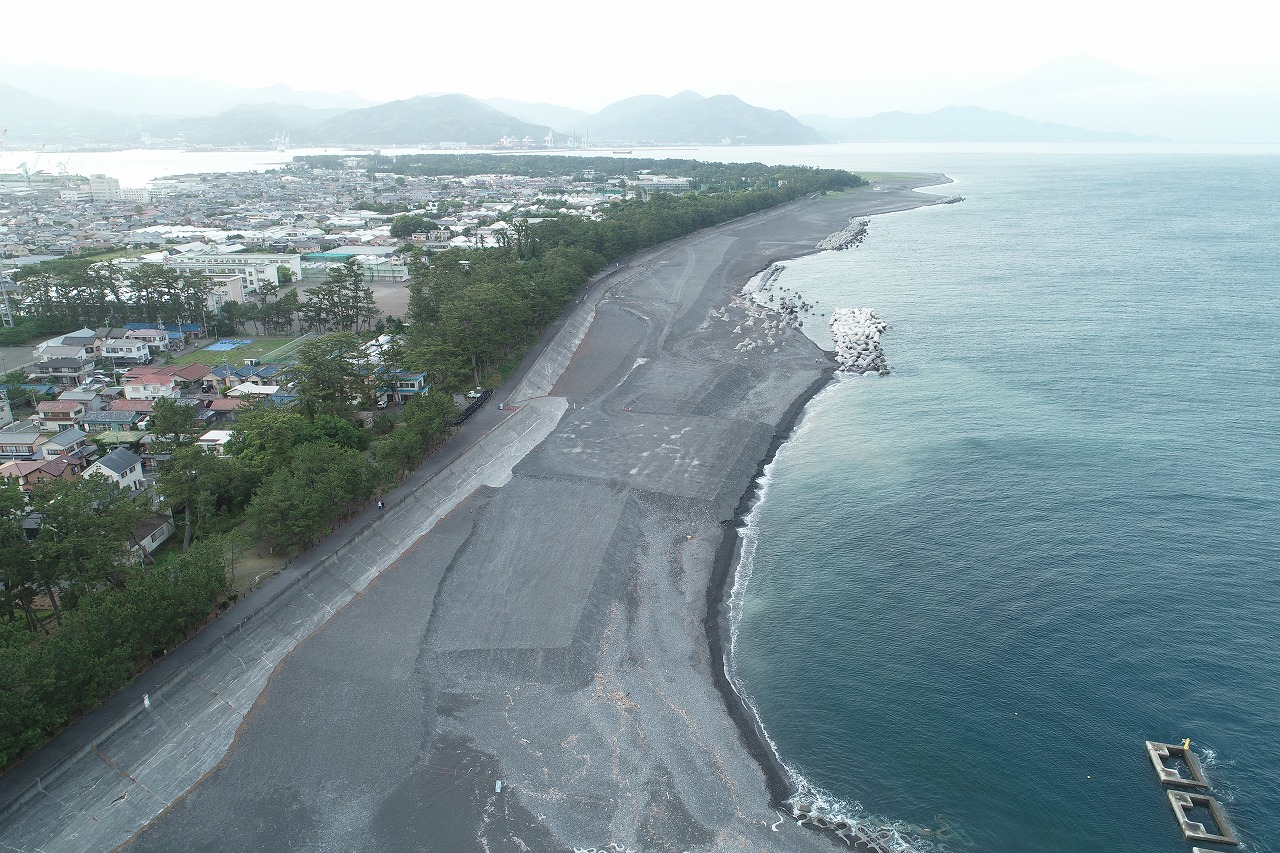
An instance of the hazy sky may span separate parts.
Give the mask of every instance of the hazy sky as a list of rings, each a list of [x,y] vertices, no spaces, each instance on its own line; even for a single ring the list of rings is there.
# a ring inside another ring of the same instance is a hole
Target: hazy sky
[[[17,65],[46,63],[165,76],[210,78],[243,86],[282,84],[304,90],[351,91],[376,102],[442,91],[550,102],[591,111],[634,94],[733,93],[754,104],[793,112],[859,116],[889,109],[925,111],[960,102],[1019,109],[1042,118],[1071,119],[1074,111],[1093,120],[1144,132],[1158,111],[1194,102],[1221,111],[1243,99],[1280,93],[1279,3],[1269,0],[841,0],[632,0],[479,0],[475,2],[380,0],[366,4],[332,0],[194,0],[53,0],[9,10],[3,60]],[[1113,79],[1095,69],[1093,80],[1044,80],[1011,90],[1005,84],[1054,60],[1087,56],[1130,73]],[[1152,116],[1131,114],[1145,102]]]

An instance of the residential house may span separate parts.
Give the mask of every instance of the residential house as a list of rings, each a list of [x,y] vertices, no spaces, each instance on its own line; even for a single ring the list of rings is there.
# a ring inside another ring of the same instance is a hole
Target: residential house
[[[155,323],[130,323],[125,325],[126,332],[124,336],[146,341],[150,347],[168,351],[179,351],[186,345],[186,334],[175,324],[159,325]]]
[[[66,343],[54,344],[48,341],[42,343],[33,350],[33,355],[37,363],[47,361],[53,358],[73,358],[83,361],[92,361],[97,355],[97,339],[93,337],[72,338],[68,335],[51,340],[66,341]]]
[[[235,370],[234,374],[235,380],[232,386],[247,383],[263,386],[278,384],[278,380],[274,381],[284,369],[281,365],[269,364],[261,364],[256,363],[247,363],[242,367]]]
[[[177,398],[181,393],[172,374],[159,370],[150,370],[140,371],[135,369],[130,371],[123,378],[121,382],[126,400],[153,400],[163,398]]]
[[[272,396],[281,392],[281,386],[271,385],[263,385],[251,382],[244,382],[227,391],[228,398],[235,399],[254,400]]]
[[[397,403],[405,403],[417,395],[427,393],[430,389],[426,373],[399,369],[393,372],[392,378],[394,382],[394,397]]]
[[[164,369],[172,372],[178,381],[180,388],[187,388],[199,383],[210,370],[208,366],[198,363],[191,363],[179,366],[169,366]]]
[[[46,431],[60,431],[78,427],[86,412],[86,406],[82,401],[58,399],[51,401],[42,401],[37,404],[37,413],[41,428]]]
[[[236,415],[236,411],[243,405],[245,405],[245,401],[238,398],[218,398],[210,401],[209,410],[218,416],[218,421],[233,421]]]
[[[409,240],[412,244],[421,248],[433,250],[447,250],[454,235],[450,230],[434,230],[426,232],[417,232],[410,235]]]
[[[156,550],[176,532],[176,526],[171,514],[166,512],[143,520],[133,530],[133,541],[137,543],[135,547],[149,556]]]
[[[54,357],[27,367],[30,378],[43,382],[63,386],[73,386],[83,384],[95,367],[92,359],[84,360],[72,357]]]
[[[95,355],[97,336],[93,329],[84,328],[51,338],[38,344],[33,351],[34,361],[39,362],[56,357],[72,357],[90,361]]]
[[[169,350],[170,346],[170,337],[168,332],[162,328],[127,328],[125,332],[125,338],[141,341],[145,343],[153,356]]]
[[[142,457],[127,449],[118,447],[108,453],[84,470],[82,476],[87,478],[96,474],[102,474],[122,489],[133,491],[140,490],[144,486]]]
[[[73,480],[83,467],[82,460],[75,458],[60,458],[51,460],[10,460],[0,465],[0,477],[16,481],[21,491],[31,493],[36,485],[54,479]]]
[[[146,419],[148,413],[135,410],[118,411],[114,410],[88,412],[81,418],[80,427],[90,434],[105,432],[115,432],[134,431],[140,428],[140,422]]]
[[[233,436],[233,432],[228,430],[210,430],[197,438],[197,444],[206,450],[219,456],[226,456],[226,446]]]
[[[183,397],[178,402],[189,404],[192,409],[192,423],[198,429],[208,429],[221,418],[221,413],[213,409],[209,400],[199,398]]]
[[[152,351],[147,341],[128,338],[108,338],[100,341],[99,346],[101,357],[108,360],[112,366],[149,364],[152,360]]]
[[[225,363],[212,368],[202,379],[202,388],[206,393],[236,386],[241,381],[237,375],[237,368]]]
[[[107,411],[135,411],[149,414],[154,411],[154,400],[133,400],[126,398],[118,398],[110,401],[107,407]]]
[[[86,413],[100,411],[106,408],[106,403],[101,392],[97,391],[76,388],[63,391],[58,396],[58,400],[71,400],[83,403]]]
[[[126,334],[133,331],[153,331],[158,328],[162,328],[166,333],[168,342],[167,348],[173,351],[181,350],[191,339],[202,337],[204,330],[203,324],[195,323],[167,323],[158,325],[153,323],[125,323]]]
[[[93,452],[93,448],[87,445],[87,433],[80,429],[73,427],[49,436],[47,440],[40,444],[38,450],[41,457],[45,459],[55,459],[59,458],[74,459],[82,459],[89,455]]]
[[[137,367],[130,369],[122,379],[126,400],[154,400],[163,397],[176,398],[180,396],[181,390],[195,383],[200,383],[209,371],[209,367],[196,363],[181,366]]]
[[[42,432],[28,420],[22,420],[0,428],[0,459],[43,459],[43,454],[39,452],[39,447],[49,440],[50,435]]]

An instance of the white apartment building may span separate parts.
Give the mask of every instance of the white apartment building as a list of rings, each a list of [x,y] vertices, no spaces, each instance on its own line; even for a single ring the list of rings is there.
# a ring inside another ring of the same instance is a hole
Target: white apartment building
[[[135,259],[123,259],[112,262],[120,267],[134,267],[144,263],[158,263],[182,273],[197,272],[205,274],[211,281],[212,287],[206,306],[209,311],[217,312],[226,301],[234,301],[243,304],[266,285],[279,285],[279,268],[283,266],[293,270],[295,279],[301,279],[301,256],[294,254],[219,254],[186,253],[160,258],[153,256]]]
[[[89,178],[89,188],[94,202],[105,202],[118,200],[120,196],[120,184],[118,179],[102,174],[91,174]]]
[[[119,200],[127,202],[133,202],[143,204],[150,204],[152,198],[150,190],[143,188],[119,188],[118,195]]]
[[[100,342],[100,356],[111,360],[114,365],[131,364],[146,364],[151,362],[151,350],[146,340],[136,339],[116,339],[108,338]]]
[[[627,183],[629,187],[649,193],[663,192],[676,194],[687,192],[690,186],[689,179],[662,175],[642,175],[637,179],[628,179]]]
[[[265,277],[259,279],[260,268],[247,268],[238,272],[205,273],[212,286],[207,301],[207,309],[215,313],[221,310],[222,305],[229,301],[234,301],[242,305],[260,291],[260,283]]]
[[[269,268],[274,271],[283,266],[290,268],[296,280],[301,277],[301,255],[295,254],[238,253],[240,252],[211,254],[190,252],[171,256],[163,262],[181,269],[200,270],[208,273],[237,271],[247,267]]]

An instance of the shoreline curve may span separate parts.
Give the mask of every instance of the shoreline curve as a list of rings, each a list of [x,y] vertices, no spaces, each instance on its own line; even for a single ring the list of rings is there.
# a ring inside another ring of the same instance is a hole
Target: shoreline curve
[[[728,334],[700,331],[705,312],[722,310],[747,282],[753,259],[772,261],[817,253],[815,228],[833,222],[835,214],[866,216],[938,204],[939,197],[913,191],[949,179],[915,174],[884,195],[785,205],[638,253],[621,272],[599,276],[583,293],[600,292],[604,278],[626,279],[630,287],[593,318],[591,333],[559,351],[556,329],[522,367],[520,379],[547,356],[568,367],[569,377],[537,380],[548,398],[575,403],[553,430],[557,442],[541,441],[510,484],[481,486],[398,558],[389,553],[393,531],[371,528],[364,572],[390,558],[395,565],[360,577],[361,592],[341,609],[346,618],[317,613],[287,662],[274,666],[271,702],[248,699],[241,742],[209,778],[178,796],[157,826],[135,838],[139,850],[156,849],[204,824],[268,780],[297,769],[334,782],[327,786],[296,780],[301,811],[313,813],[346,772],[353,792],[367,785],[389,804],[405,790],[428,791],[441,805],[416,810],[416,819],[458,830],[456,851],[468,851],[474,828],[539,841],[531,849],[559,849],[570,838],[588,847],[606,843],[614,821],[539,796],[534,769],[574,767],[500,738],[508,728],[551,745],[569,728],[581,755],[600,768],[576,791],[613,783],[620,830],[657,835],[680,849],[744,850],[750,833],[769,849],[816,849],[827,842],[792,828],[770,836],[762,794],[782,800],[787,776],[762,733],[753,738],[754,713],[728,681],[722,657],[728,624],[717,617],[732,577],[741,515],[757,495],[760,473],[794,429],[810,399],[829,383],[835,364],[800,332],[785,336],[783,357],[702,362],[723,350]],[[405,738],[389,706],[432,733],[431,739],[365,766],[328,765],[344,756],[340,747],[299,765],[296,715],[324,705],[327,685],[316,685],[316,659],[324,658],[326,678],[394,667],[428,675],[426,711],[413,683],[369,682],[386,696],[374,719],[355,694],[328,708],[325,733],[353,731],[378,747],[384,735]],[[521,595],[533,594],[492,559],[521,551],[555,569],[598,566],[601,571],[567,579],[539,571],[535,582],[561,585],[546,605],[562,610],[563,621],[483,598],[498,583]],[[694,429],[680,465],[724,464],[675,474],[652,464],[637,478],[611,463],[645,447],[637,430],[680,431]],[[481,792],[456,790],[456,778],[438,770],[451,762],[505,780],[524,779],[499,827],[473,815]],[[558,527],[571,500],[591,512],[613,512],[602,542],[583,535],[563,556],[528,553],[573,532]],[[651,773],[643,785],[679,807],[656,826],[632,812],[630,782],[598,762],[611,754],[622,761],[622,770]],[[608,425],[625,442],[619,456],[606,450],[588,472],[567,443],[592,425]],[[654,634],[617,640],[620,662],[595,651],[595,641],[623,635],[637,606]],[[358,816],[373,836],[407,840],[410,827],[382,826],[376,810]],[[281,812],[264,787],[242,810],[278,819]],[[429,489],[398,517],[406,533],[436,495]],[[370,615],[408,635],[379,637],[384,647],[370,648]],[[285,612],[248,625],[269,632],[294,622]],[[486,622],[455,602],[469,594],[492,612]],[[514,683],[523,691],[516,706],[491,701]],[[328,585],[335,573],[311,575],[298,588]],[[672,359],[639,370],[638,352]],[[816,376],[796,395],[781,379]],[[636,669],[636,656],[651,653],[658,662],[652,670]],[[653,585],[649,603],[627,583]],[[731,724],[718,733],[712,701]],[[386,518],[395,520],[402,501],[390,499]],[[624,725],[611,749],[608,735],[619,721]],[[375,766],[383,773],[373,782],[360,776]],[[536,528],[512,532],[513,517]],[[667,571],[687,571],[688,587]],[[731,838],[727,820],[742,821]],[[566,495],[548,495],[550,481]]]
[[[736,685],[732,671],[733,637],[733,605],[731,601],[741,564],[743,539],[741,533],[762,497],[763,478],[781,448],[792,440],[803,419],[805,410],[813,399],[832,386],[839,368],[835,361],[836,352],[823,349],[831,364],[823,369],[823,375],[797,396],[782,417],[767,452],[759,461],[756,472],[734,511],[733,518],[722,523],[724,534],[716,553],[706,596],[705,632],[712,659],[712,675],[715,686],[722,696],[728,714],[739,730],[745,747],[762,770],[770,797],[770,806],[781,813],[789,800],[802,793],[797,788],[793,772],[786,765],[769,736],[757,709]],[[931,199],[926,196],[917,205],[889,210],[854,214],[851,225],[859,218],[913,210],[938,204],[954,203],[960,197]],[[861,237],[851,245],[826,247],[817,246],[812,250],[770,264],[755,273],[743,286],[780,263],[829,251],[847,251],[861,242]],[[939,174],[936,182],[915,184],[910,189],[914,193],[925,187],[941,186],[955,182],[950,177]]]
[[[750,487],[740,500],[732,520],[723,522],[724,534],[716,553],[707,592],[707,610],[704,625],[712,660],[712,671],[716,689],[721,693],[729,716],[739,728],[745,747],[762,769],[773,808],[780,809],[795,792],[790,773],[773,746],[755,709],[734,684],[729,671],[732,648],[732,605],[730,599],[740,563],[742,543],[740,532],[745,526],[747,518],[760,499],[762,479],[781,448],[794,436],[809,402],[831,384],[837,369],[832,365],[798,397],[785,414],[764,458],[760,461]]]

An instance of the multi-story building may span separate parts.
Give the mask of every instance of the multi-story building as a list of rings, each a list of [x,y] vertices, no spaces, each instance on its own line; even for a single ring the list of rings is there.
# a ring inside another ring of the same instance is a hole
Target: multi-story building
[[[33,358],[38,363],[53,358],[61,358],[68,357],[83,360],[90,360],[94,357],[98,336],[92,329],[82,328],[82,329],[46,340],[37,345],[33,351]]]
[[[123,338],[108,338],[99,342],[99,351],[102,358],[108,359],[113,366],[126,365],[149,364],[152,359],[151,349],[147,341],[127,337]]]
[[[119,180],[104,174],[91,174],[89,178],[89,186],[93,201],[100,203],[119,200],[121,190]]]
[[[70,357],[57,357],[44,360],[27,368],[29,375],[38,382],[60,385],[81,385],[94,370],[94,361],[90,359],[82,359]]]
[[[184,252],[165,259],[162,263],[183,270],[197,270],[209,273],[226,272],[236,272],[248,267],[257,268],[268,268],[273,272],[282,266],[288,267],[296,279],[301,277],[301,255],[287,253],[276,254],[235,252]],[[274,276],[272,281],[279,281]]]
[[[0,459],[38,459],[43,457],[38,451],[39,447],[49,439],[49,434],[41,432],[33,423],[24,420],[0,428]]]
[[[55,432],[79,427],[81,420],[86,413],[86,407],[84,402],[76,400],[67,400],[40,401],[37,406],[37,414],[40,421],[39,425],[44,431]]]
[[[120,188],[118,191],[118,197],[120,201],[131,202],[142,204],[150,204],[152,199],[151,192],[144,188]]]

